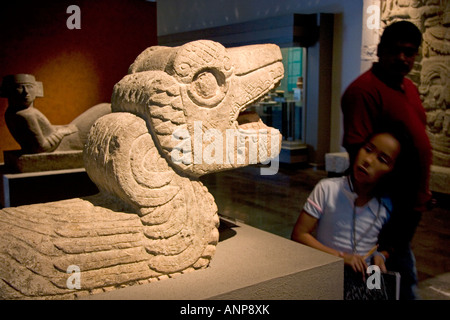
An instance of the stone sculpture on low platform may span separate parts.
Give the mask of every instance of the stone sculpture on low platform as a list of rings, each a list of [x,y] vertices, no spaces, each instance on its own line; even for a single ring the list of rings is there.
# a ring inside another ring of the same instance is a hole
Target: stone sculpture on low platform
[[[115,85],[112,96],[112,112],[98,119],[91,128],[84,151],[85,169],[101,191],[95,196],[4,209],[0,211],[0,297],[4,299],[68,299],[131,285],[156,281],[209,266],[219,240],[217,207],[213,197],[198,178],[204,174],[241,167],[258,162],[266,162],[278,156],[281,144],[280,131],[265,126],[256,114],[245,109],[276,86],[284,74],[280,49],[272,44],[246,46],[227,49],[217,42],[199,40],[177,47],[151,47],[139,55],[130,67],[128,75]]]
[[[23,153],[28,154],[46,152],[76,150],[82,150],[88,133],[93,122],[106,113],[110,113],[110,107],[107,103],[98,105],[93,107],[84,114],[81,115],[67,125],[52,125],[45,115],[40,111],[34,107],[34,102],[37,97],[43,97],[43,87],[42,82],[38,82],[33,75],[27,74],[6,75],[3,79],[0,94],[1,97],[8,98],[8,108],[5,113],[5,121],[10,132],[21,147]]]
[[[35,80],[35,76],[30,74],[15,74],[4,77],[0,89],[0,97],[8,98],[8,107],[5,113],[5,122],[12,136],[21,145],[21,150],[15,150],[5,151],[5,162],[12,167],[16,167],[20,171],[40,171],[44,168],[53,169],[59,169],[83,166],[82,161],[82,151],[92,124],[100,117],[112,111],[109,103],[104,103],[93,106],[75,119],[69,125],[53,125],[41,111],[34,107],[35,98],[43,97],[43,83]],[[49,163],[47,162],[58,161],[63,163]],[[41,153],[41,156],[30,156]],[[29,158],[22,159],[22,155]],[[53,153],[50,157],[47,153]],[[71,151],[80,151],[75,153]]]

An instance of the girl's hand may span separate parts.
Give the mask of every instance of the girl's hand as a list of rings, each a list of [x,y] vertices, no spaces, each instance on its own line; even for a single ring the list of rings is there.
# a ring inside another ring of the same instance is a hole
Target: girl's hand
[[[344,253],[343,257],[344,261],[345,264],[352,267],[352,269],[356,272],[362,272],[364,278],[368,267],[363,257],[359,255],[349,254]]]

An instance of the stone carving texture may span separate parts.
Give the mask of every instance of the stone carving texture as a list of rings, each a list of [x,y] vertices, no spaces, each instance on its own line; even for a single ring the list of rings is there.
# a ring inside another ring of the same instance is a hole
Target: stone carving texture
[[[433,164],[439,166],[450,167],[450,60],[450,0],[417,0],[413,1],[397,0],[382,0],[381,20],[386,25],[397,20],[408,20],[416,24],[423,34],[423,42],[418,61],[410,76],[417,86],[422,97],[423,103],[427,116],[427,127],[433,150]]]
[[[204,40],[188,43],[180,47],[151,47],[138,56],[125,77],[114,86],[112,97],[112,112],[98,119],[91,129],[84,151],[85,168],[101,192],[95,196],[5,209],[0,211],[0,297],[10,299],[37,298],[72,298],[82,295],[110,290],[123,286],[160,280],[182,273],[207,267],[214,254],[219,237],[217,207],[212,196],[198,178],[207,173],[244,166],[252,163],[251,141],[257,144],[257,160],[264,161],[279,155],[281,136],[277,130],[266,127],[254,113],[245,113],[245,108],[263,96],[278,84],[284,74],[279,47],[270,44],[226,49],[219,43]],[[68,271],[73,266],[79,268],[79,288],[73,288]],[[234,144],[230,145],[226,140],[227,133],[232,133]],[[222,161],[206,161],[205,154],[217,160],[223,154]]]

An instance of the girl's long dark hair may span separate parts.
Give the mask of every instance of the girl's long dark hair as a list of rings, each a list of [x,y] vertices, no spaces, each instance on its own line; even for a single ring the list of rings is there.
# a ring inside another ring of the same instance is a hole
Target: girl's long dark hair
[[[387,250],[392,253],[399,249],[405,251],[414,234],[416,228],[420,220],[421,215],[413,210],[413,206],[415,202],[415,197],[420,186],[420,181],[419,174],[421,171],[418,151],[408,130],[402,122],[386,121],[376,128],[376,133],[389,133],[398,140],[401,146],[400,154],[397,158],[393,169],[380,187],[380,196],[387,196],[391,199],[393,206],[390,219],[383,227],[379,235],[379,246],[378,251]]]

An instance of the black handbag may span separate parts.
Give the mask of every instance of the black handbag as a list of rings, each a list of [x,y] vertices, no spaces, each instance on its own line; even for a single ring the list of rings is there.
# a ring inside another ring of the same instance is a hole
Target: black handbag
[[[379,282],[379,288],[369,288],[368,281],[370,281],[370,275],[366,275],[366,279],[364,280],[361,273],[354,272],[351,267],[345,266],[344,271],[344,300],[399,300],[400,274],[396,272],[392,272],[380,273]]]
[[[344,270],[344,300],[388,300],[388,296],[385,288],[385,284],[382,277],[380,277],[380,289],[375,288],[369,289],[369,286],[367,284],[367,275],[365,280],[360,272],[355,272],[351,268],[346,266]]]

